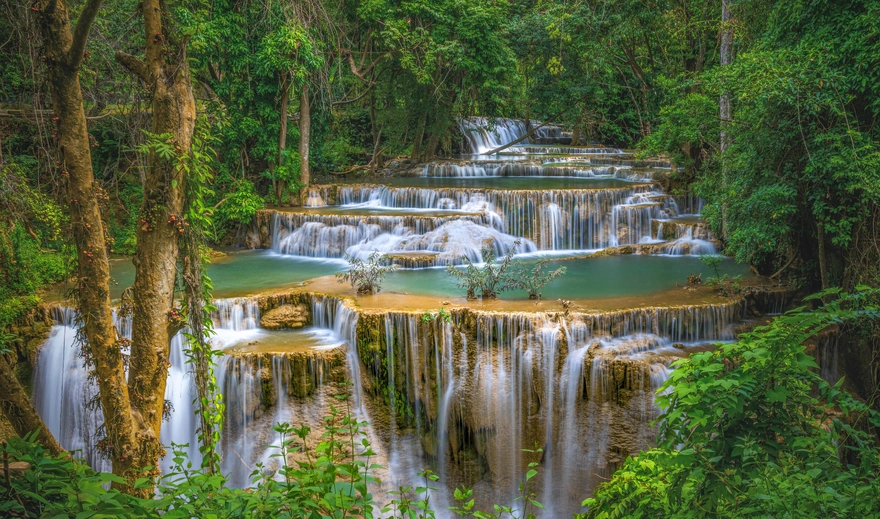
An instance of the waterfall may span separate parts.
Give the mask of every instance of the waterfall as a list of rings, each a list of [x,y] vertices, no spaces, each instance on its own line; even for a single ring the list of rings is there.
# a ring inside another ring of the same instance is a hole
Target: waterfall
[[[103,420],[98,397],[98,387],[90,378],[80,351],[80,344],[77,338],[78,315],[72,308],[57,308],[55,312],[56,324],[51,328],[49,337],[40,349],[35,366],[33,400],[36,410],[62,447],[70,451],[79,451],[75,455],[84,459],[91,467],[108,472],[112,467],[96,446],[95,437]]]
[[[677,226],[676,238],[666,245],[667,254],[675,256],[686,255],[712,255],[717,254],[717,250],[713,243],[706,239],[702,239],[694,238],[695,226],[678,224]]]
[[[450,163],[435,162],[425,165],[422,176],[433,178],[462,178],[485,177],[565,177],[588,178],[610,178],[617,177],[617,172],[627,170],[608,166],[586,167],[582,164],[576,165],[557,164],[553,165],[542,165],[488,162],[466,162]],[[622,178],[629,179],[627,174]]]
[[[381,353],[387,358],[377,360],[367,376],[377,378],[371,384],[386,384],[394,396],[384,399],[393,420],[391,448],[409,449],[412,445],[395,431],[412,430],[412,437],[421,438],[425,454],[434,460],[441,483],[453,488],[467,473],[460,460],[476,456],[490,473],[495,488],[492,499],[503,501],[514,495],[529,458],[522,450],[537,445],[543,449],[539,482],[545,505],[556,506],[554,513],[564,515],[580,510],[570,497],[597,483],[593,468],[611,463],[609,455],[632,441],[647,447],[654,433],[649,423],[657,414],[653,393],[669,377],[668,363],[682,355],[672,339],[691,339],[696,343],[728,337],[727,320],[740,308],[733,304],[722,307],[636,310],[616,313],[575,315],[568,318],[538,314],[468,312],[453,315],[452,322],[423,321],[417,313],[388,312],[384,314]],[[403,397],[413,413],[403,416],[395,414],[402,404],[395,399]],[[639,426],[627,432],[614,432],[624,424]]]
[[[94,469],[110,471],[111,466],[97,448],[97,433],[103,418],[97,399],[98,388],[89,378],[89,373],[80,354],[80,346],[76,338],[78,317],[72,308],[58,308],[55,313],[57,324],[52,327],[49,337],[41,348],[35,364],[34,403],[39,414],[64,448],[68,450],[81,450],[81,455]],[[188,456],[189,461],[198,466],[201,460],[196,437],[197,423],[193,404],[196,394],[184,352],[185,343],[181,333],[172,338],[169,353],[169,369],[164,398],[171,403],[171,420],[162,423],[160,437],[163,444],[169,447],[169,455],[160,461],[160,468],[165,472],[172,467],[170,444],[189,445],[181,448]],[[236,332],[255,329],[260,312],[253,300],[226,300],[214,302],[217,309],[213,317],[217,326],[217,338],[228,338]],[[121,336],[131,338],[131,317],[114,316],[115,324]]]
[[[471,153],[481,154],[511,142],[523,136],[526,132],[526,124],[522,121],[513,119],[497,118],[491,121],[484,117],[462,118],[459,122],[459,127],[468,142]]]
[[[651,241],[652,221],[677,214],[674,199],[656,192],[650,184],[606,189],[532,190],[508,190],[465,188],[423,188],[376,186],[372,187],[343,187],[339,189],[339,199],[347,204],[376,203],[383,207],[421,209],[456,209],[485,212],[491,227],[483,227],[513,237],[521,237],[534,242],[539,250],[591,250],[620,245],[637,244],[646,239]],[[435,233],[440,235],[440,243],[471,232],[486,233],[478,223],[459,220],[462,224],[468,223],[471,230],[457,229],[459,222],[445,222],[433,231],[423,234],[380,235],[368,245],[360,244],[352,248],[390,252],[397,250],[438,250],[437,240],[428,235]],[[481,236],[485,239],[503,240],[502,236]],[[436,244],[431,248],[426,248],[426,241]],[[445,231],[455,228],[455,234]]]
[[[459,119],[459,128],[467,141],[471,153],[478,154],[483,154],[493,149],[515,141],[527,133],[525,122],[517,119],[497,118],[491,120],[485,117],[471,117]],[[557,142],[565,137],[562,127],[555,125],[548,125],[542,126],[540,121],[531,121],[531,127],[536,129],[532,135],[532,139],[539,141],[550,141]],[[531,139],[526,139],[521,143],[528,144]]]
[[[504,241],[503,233],[498,229],[503,225],[498,215],[490,211],[479,211],[466,205],[458,214],[446,216],[354,216],[295,214],[276,213],[272,223],[273,250],[282,254],[328,258],[342,258],[345,254],[367,256],[371,250],[379,250],[385,253],[419,251],[418,245],[409,245],[432,233],[443,233],[449,223],[464,222],[486,229],[493,239]],[[440,252],[441,246],[425,250]],[[453,253],[450,258],[459,257]],[[514,239],[505,240],[512,243]]]

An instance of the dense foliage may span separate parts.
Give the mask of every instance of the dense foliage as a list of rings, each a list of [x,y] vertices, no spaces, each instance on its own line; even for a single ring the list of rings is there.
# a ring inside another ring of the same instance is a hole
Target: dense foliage
[[[36,291],[45,285],[63,280],[71,273],[72,255],[69,247],[62,238],[61,233],[66,217],[60,206],[49,197],[30,186],[24,171],[19,164],[13,162],[5,164],[0,163],[0,222],[3,228],[0,232],[0,348],[3,347],[4,337],[3,330],[34,306],[37,302]]]
[[[205,203],[216,207],[217,240],[232,240],[239,225],[266,203],[285,204],[298,201],[305,161],[315,176],[365,167],[377,171],[392,157],[428,158],[462,149],[456,118],[473,115],[554,119],[572,129],[575,143],[601,142],[668,155],[681,170],[673,175],[672,192],[706,199],[705,214],[725,243],[726,252],[768,274],[779,269],[810,288],[878,281],[878,141],[874,125],[878,112],[876,5],[861,1],[781,3],[754,0],[729,3],[729,21],[721,22],[721,2],[610,2],[606,0],[480,2],[361,0],[311,0],[286,4],[228,0],[219,3],[181,2],[173,7],[174,29],[186,37],[194,81],[201,90],[199,110],[208,116],[218,155],[214,195]],[[142,191],[138,174],[145,160],[135,152],[149,126],[145,91],[111,59],[115,51],[133,52],[138,34],[128,21],[134,2],[104,7],[90,39],[82,76],[97,179],[108,196],[107,221],[118,252],[132,253]],[[56,198],[60,172],[49,126],[33,112],[47,107],[31,12],[6,1],[2,23],[4,67],[0,75],[2,163],[15,164],[44,197]],[[735,47],[730,64],[719,66],[719,34],[728,31]],[[309,105],[307,160],[303,160],[300,111]],[[730,121],[718,118],[721,95],[730,98]]]
[[[862,288],[850,295],[834,290],[815,295],[808,302],[835,298],[814,312],[796,309],[741,337],[737,343],[720,345],[716,350],[692,355],[689,359],[678,361],[657,402],[665,410],[659,418],[660,432],[657,447],[627,460],[610,481],[598,488],[595,498],[586,500],[588,518],[645,517],[668,518],[707,517],[873,517],[880,508],[880,452],[872,428],[880,427],[880,414],[842,389],[842,381],[832,386],[816,373],[818,367],[813,357],[805,352],[805,345],[830,326],[848,328],[880,320],[879,292],[875,289]]]

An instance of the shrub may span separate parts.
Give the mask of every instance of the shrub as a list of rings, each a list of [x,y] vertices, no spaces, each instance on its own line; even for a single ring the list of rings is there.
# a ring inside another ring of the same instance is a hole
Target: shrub
[[[96,473],[81,460],[64,453],[56,457],[51,456],[30,436],[24,440],[11,439],[8,445],[0,445],[0,454],[14,462],[22,461],[30,465],[21,474],[9,479],[0,477],[0,517],[101,517],[151,519],[188,519],[194,517],[229,519],[244,517],[256,519],[331,517],[376,517],[433,519],[435,515],[430,499],[438,477],[428,470],[418,474],[422,481],[419,486],[403,486],[389,493],[391,500],[382,506],[369,489],[377,481],[372,472],[383,467],[370,461],[375,455],[363,433],[366,422],[358,421],[348,410],[332,405],[323,422],[324,433],[319,445],[309,449],[306,439],[311,432],[308,426],[294,427],[286,423],[277,424],[273,429],[280,435],[280,444],[268,465],[259,463],[252,474],[252,485],[245,489],[229,488],[225,477],[192,467],[181,450],[174,450],[172,471],[160,478],[155,499],[138,499],[107,486],[122,479],[110,473]],[[472,490],[463,487],[454,491],[456,505],[449,509],[458,516],[491,519],[517,516],[517,509],[496,504],[494,513],[475,510]],[[524,513],[518,517],[535,518],[532,511],[544,507],[536,501],[533,485],[542,451],[537,449],[523,451],[532,454],[517,500],[522,502]],[[291,464],[289,455],[297,452],[305,457]],[[152,481],[142,478],[137,486],[152,485]],[[348,405],[346,395],[338,395],[339,399]]]
[[[496,299],[498,293],[513,287],[506,274],[509,268],[514,264],[513,257],[519,242],[518,240],[499,262],[493,247],[485,247],[481,249],[482,264],[474,264],[467,256],[461,256],[465,264],[464,270],[451,265],[446,269],[448,274],[460,280],[458,286],[465,289],[468,299],[476,299],[476,290],[479,290],[481,299]]]
[[[698,257],[702,263],[713,270],[715,278],[720,278],[719,266],[724,257],[724,256],[716,254],[702,254]]]
[[[516,263],[511,271],[509,280],[512,285],[526,291],[529,295],[529,299],[540,299],[542,294],[540,292],[547,283],[560,276],[565,274],[567,270],[566,267],[560,267],[551,272],[545,272],[544,269],[550,260],[547,258],[541,258],[533,267],[527,268],[523,263]]]
[[[340,283],[349,282],[356,289],[358,294],[374,294],[379,292],[381,288],[380,286],[388,272],[396,270],[396,265],[383,265],[382,260],[386,257],[381,253],[377,251],[373,251],[365,261],[357,257],[345,255],[345,258],[349,265],[349,270],[345,272],[340,272],[335,275]]]
[[[217,210],[217,214],[221,224],[238,223],[249,223],[257,212],[264,207],[264,200],[257,192],[252,182],[245,180],[236,180],[229,193],[219,205]]]

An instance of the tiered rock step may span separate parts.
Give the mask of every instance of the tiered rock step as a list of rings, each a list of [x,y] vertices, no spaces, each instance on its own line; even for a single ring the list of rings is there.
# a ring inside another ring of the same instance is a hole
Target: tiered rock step
[[[677,214],[671,197],[655,192],[652,183],[632,182],[611,178],[596,179],[505,177],[477,177],[473,178],[416,178],[394,179],[384,184],[356,184],[313,187],[320,198],[347,206],[360,205],[356,208],[342,207],[289,211],[267,216],[265,212],[258,214],[258,220],[271,222],[260,242],[282,253],[323,257],[341,257],[347,248],[373,239],[382,232],[405,238],[443,230],[448,225],[456,222],[458,236],[496,240],[495,232],[532,240],[539,250],[598,249],[621,243],[637,242],[650,233],[650,220]],[[396,250],[408,252],[427,251],[439,252],[442,245],[456,237],[442,235],[425,237],[422,244],[412,243]],[[461,256],[462,251],[453,251],[442,261],[447,262]],[[378,205],[383,209],[369,209],[368,205]],[[482,245],[474,244],[477,252]]]
[[[513,162],[449,161],[428,164],[425,168],[423,173],[424,177],[451,177],[456,178],[479,177],[579,177],[584,178],[607,177],[614,177],[618,168],[606,166],[593,166],[588,163],[549,163],[543,164],[533,161]]]
[[[622,150],[606,147],[573,146],[533,145],[514,145],[498,153],[501,154],[524,154],[535,155],[544,154],[567,155],[621,155],[625,153]]]

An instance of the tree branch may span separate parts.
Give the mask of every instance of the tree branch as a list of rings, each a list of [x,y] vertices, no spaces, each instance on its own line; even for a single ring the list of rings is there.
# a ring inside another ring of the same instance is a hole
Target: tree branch
[[[336,101],[331,104],[333,107],[341,105],[350,104],[356,102],[360,100],[368,94],[372,90],[376,83],[372,82],[364,92],[356,97],[351,99],[344,99],[340,101]]]
[[[380,54],[377,58],[364,69],[360,70],[359,69],[354,60],[352,51],[348,49],[343,49],[342,51],[344,55],[346,55],[352,73],[361,80],[368,83],[370,81],[365,77],[381,60],[384,56],[384,54]],[[364,60],[362,58],[362,65]],[[363,56],[365,56],[365,52]]]
[[[85,47],[87,42],[90,29],[102,4],[102,0],[88,0],[79,17],[76,26],[74,30],[72,43],[68,53],[68,62],[73,69],[78,69],[82,61]]]
[[[140,79],[146,83],[149,83],[149,73],[146,64],[141,60],[131,55],[121,51],[117,51],[115,54],[116,61]]]

